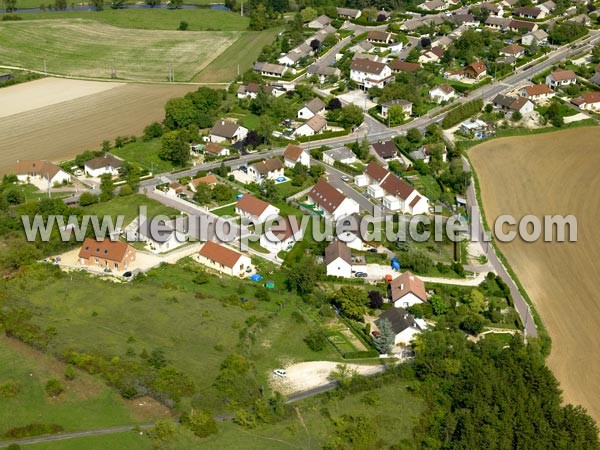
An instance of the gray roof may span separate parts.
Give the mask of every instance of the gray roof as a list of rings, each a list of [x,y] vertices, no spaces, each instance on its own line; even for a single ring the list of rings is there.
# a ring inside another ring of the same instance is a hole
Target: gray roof
[[[355,157],[355,154],[349,149],[345,147],[339,147],[339,148],[328,150],[323,153],[323,154],[328,156],[332,158],[332,159],[336,161],[340,161],[354,157]]]
[[[379,326],[380,321],[384,319],[388,320],[390,323],[393,331],[396,335],[411,327],[421,330],[419,326],[415,321],[414,317],[408,313],[408,311],[402,308],[392,307],[387,310],[380,315],[376,323]]]
[[[330,76],[334,75],[339,76],[341,73],[339,69],[334,67],[317,64],[313,64],[309,66],[307,72],[310,74],[314,74],[326,76]]]
[[[240,126],[236,123],[226,120],[220,120],[215,123],[211,130],[210,134],[226,138],[233,138],[237,131]]]
[[[263,62],[258,62],[253,66],[254,71],[263,72],[273,73],[283,75],[287,69],[286,67],[281,65]]]
[[[352,264],[352,257],[350,248],[343,242],[338,240],[331,243],[325,250],[325,256],[324,260],[327,265],[334,261],[339,257],[340,258],[349,264]]]
[[[85,166],[93,170],[102,168],[107,167],[118,168],[124,165],[123,161],[108,153],[93,159],[86,162]]]
[[[305,104],[304,107],[308,108],[313,114],[316,114],[326,107],[325,103],[320,99],[321,98],[315,97],[315,98]]]

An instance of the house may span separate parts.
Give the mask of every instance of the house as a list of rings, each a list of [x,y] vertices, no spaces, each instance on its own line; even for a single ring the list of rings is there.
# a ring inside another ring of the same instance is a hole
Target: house
[[[197,190],[198,186],[203,185],[212,188],[219,182],[214,174],[209,174],[205,176],[193,179],[189,182],[189,186],[190,190],[194,192]]]
[[[416,150],[410,153],[411,158],[415,160],[421,160],[427,164],[431,161],[431,156],[438,154],[442,162],[447,162],[447,146],[443,143],[437,143],[433,144],[427,144],[423,145]]]
[[[446,36],[441,36],[432,41],[431,46],[432,48],[436,48],[446,49],[452,44],[453,40],[450,35]]]
[[[600,72],[596,71],[596,73],[588,80],[592,83],[598,86],[600,86]]]
[[[395,59],[388,64],[393,73],[404,72],[414,72],[421,69],[421,65],[417,63],[412,63],[399,60]]]
[[[101,175],[108,174],[112,176],[115,176],[119,174],[119,169],[124,165],[123,161],[108,153],[104,155],[90,160],[84,163],[84,172],[93,177],[100,177]]]
[[[576,23],[586,26],[588,26],[591,24],[591,20],[589,16],[586,14],[581,14],[569,19],[569,22]]]
[[[429,95],[431,100],[439,104],[445,102],[449,101],[456,97],[456,93],[455,89],[451,86],[447,84],[443,84],[429,90]]]
[[[313,50],[311,46],[305,43],[304,43],[293,49],[286,54],[278,58],[279,64],[290,67],[295,65],[301,60],[309,56]]]
[[[412,109],[413,103],[406,100],[400,99],[395,99],[381,104],[381,115],[384,119],[388,117],[389,108],[393,106],[400,106],[405,116],[410,117],[412,114]]]
[[[448,20],[458,26],[462,26],[471,28],[479,26],[479,22],[471,13],[465,13],[463,14],[453,14],[448,17]]]
[[[236,276],[243,278],[246,274],[248,269],[251,269],[251,259],[247,256],[240,253],[228,247],[208,240],[197,253],[196,258],[200,263],[210,268],[231,276]]]
[[[204,154],[207,155],[216,157],[221,156],[229,156],[231,151],[227,148],[217,143],[213,142],[208,142],[204,147]]]
[[[522,36],[521,40],[521,44],[529,46],[534,43],[538,45],[546,45],[548,42],[548,34],[543,30],[539,30],[532,32],[528,33]]]
[[[302,239],[302,229],[299,222],[295,216],[291,216],[281,220],[279,223],[274,223],[273,226],[260,237],[260,245],[274,254],[277,254],[281,251],[288,251],[292,249],[296,242]]]
[[[127,228],[128,230],[126,234],[128,242],[144,242],[150,251],[156,253],[162,253],[167,252],[179,247],[188,241],[185,234],[178,229],[177,222],[172,221],[166,222],[149,220],[143,215],[139,215]]]
[[[515,6],[520,1],[518,0],[502,0],[499,4],[503,7],[508,9],[510,8],[514,8]]]
[[[418,57],[418,62],[423,64],[430,63],[436,63],[440,61],[444,54],[444,50],[440,47],[434,47],[425,51]]]
[[[349,51],[353,53],[357,53],[370,52],[374,50],[375,46],[371,43],[365,40],[359,42],[353,46],[349,48]]]
[[[533,32],[539,29],[538,24],[534,22],[530,22],[512,19],[509,23],[508,27],[511,31],[524,33]]]
[[[487,76],[487,68],[485,64],[481,61],[477,61],[463,67],[457,71],[449,71],[445,73],[446,78],[453,80],[461,80],[465,78],[477,81]]]
[[[169,183],[166,193],[171,196],[174,197],[182,197],[187,196],[189,192],[186,186],[183,185],[177,181],[172,181],[174,182]]]
[[[581,98],[583,101],[578,105],[580,109],[591,111],[600,111],[600,92],[596,91],[592,92],[587,92],[582,94]]]
[[[387,44],[391,42],[394,42],[395,38],[394,34],[392,33],[381,31],[375,30],[373,31],[369,31],[366,38],[367,41],[372,43],[379,44]]]
[[[335,77],[339,78],[341,75],[340,69],[334,67],[317,64],[313,64],[307,68],[307,73],[311,76],[317,76],[319,79],[319,83],[323,84],[326,82],[328,77]]]
[[[310,167],[310,157],[309,153],[300,147],[292,144],[288,144],[283,154],[284,162],[284,167],[292,168],[299,163],[307,167]]]
[[[264,223],[267,219],[277,217],[280,211],[278,208],[250,194],[244,194],[237,202],[235,206],[235,211],[241,218],[245,219],[252,220],[256,223]]]
[[[538,8],[546,15],[548,15],[555,11],[557,5],[554,1],[550,0],[544,2],[537,5],[537,9]]]
[[[325,111],[325,104],[320,98],[316,97],[308,102],[304,104],[302,108],[298,110],[297,114],[297,118],[306,120],[310,119],[316,115],[323,115]]]
[[[484,23],[486,27],[501,31],[505,30],[509,28],[512,21],[511,19],[498,16],[498,17],[490,15]]]
[[[520,7],[515,9],[513,14],[518,17],[530,19],[540,19],[546,16],[546,11],[538,7]]]
[[[487,10],[490,14],[490,16],[502,17],[504,13],[504,9],[502,4],[500,3],[487,2],[480,5],[479,5],[483,10]]]
[[[390,139],[390,140],[382,142],[378,142],[371,144],[371,147],[376,154],[383,160],[387,160],[395,158],[397,155],[397,149],[396,145],[394,141]]]
[[[379,185],[385,192],[386,195],[383,198],[383,205],[387,210],[394,211],[399,211],[412,215],[425,214],[429,212],[429,200],[420,194],[410,185],[390,172]]]
[[[41,190],[49,189],[53,186],[71,182],[71,177],[68,173],[64,171],[58,166],[46,160],[17,160],[15,173],[19,181],[29,183]]]
[[[444,0],[428,0],[423,3],[421,3],[418,7],[423,10],[428,11],[441,11],[447,9],[448,6]]]
[[[263,76],[280,78],[290,69],[286,66],[264,62],[257,62],[253,67],[254,72],[261,74]]]
[[[90,238],[86,238],[82,245],[78,255],[78,260],[81,265],[90,266],[97,266],[106,269],[118,271],[123,270],[127,270],[130,264],[135,261],[136,253],[135,248],[125,242],[117,241],[113,241],[109,239],[98,240]]]
[[[328,276],[334,276],[346,278],[351,278],[353,273],[358,272],[366,272],[367,268],[365,258],[357,256],[352,256],[351,250],[346,243],[338,240],[332,242],[326,247],[325,252],[324,262],[326,266],[326,272]]]
[[[390,172],[380,165],[375,162],[376,161],[371,161],[367,166],[362,174],[355,177],[355,182],[357,186],[361,187],[373,185],[378,185],[388,176]]]
[[[346,147],[341,147],[333,149],[323,152],[323,162],[330,165],[334,165],[335,162],[337,162],[348,165],[356,162],[356,156],[351,150]]]
[[[284,176],[284,166],[280,158],[275,157],[267,160],[262,161],[249,165],[247,173],[254,178],[254,182],[261,183],[265,179],[277,180],[276,179]]]
[[[525,55],[525,48],[517,44],[511,44],[499,50],[499,54],[506,56],[512,56],[516,58],[519,58]]]
[[[389,308],[381,314],[375,323],[379,327],[381,327],[381,322],[385,320],[390,323],[392,331],[394,334],[394,345],[405,347],[409,346],[416,336],[424,330],[423,322],[418,323],[416,319],[403,308],[397,307],[395,308]]]
[[[321,178],[308,193],[308,199],[314,206],[316,212],[321,212],[326,220],[330,222],[336,222],[342,218],[359,212],[360,208],[357,202],[343,194],[326,181]]]
[[[228,142],[233,143],[244,140],[248,133],[248,129],[234,122],[222,119],[217,121],[211,129],[208,137],[210,142],[217,143]]]
[[[321,15],[308,23],[308,28],[315,29],[321,29],[331,24],[332,20],[332,19],[325,15]]]
[[[406,308],[417,304],[421,304],[427,302],[427,296],[424,283],[420,278],[407,271],[396,278],[389,283],[390,297],[396,308]]]
[[[337,7],[336,10],[338,17],[346,19],[358,19],[361,15],[362,12],[360,10],[348,8],[343,8]]]
[[[266,94],[277,96],[280,96],[283,92],[277,89],[273,86],[262,86],[256,83],[251,82],[246,85],[242,85],[238,88],[237,93],[237,99],[248,98],[255,99],[262,88]]]
[[[300,136],[312,136],[326,131],[327,127],[327,120],[319,114],[315,115],[303,124],[296,128],[293,135]]]
[[[520,90],[520,95],[533,101],[545,100],[554,97],[556,93],[549,87],[545,84],[539,84],[535,85],[526,86]]]
[[[393,81],[393,76],[390,67],[383,63],[379,62],[370,61],[366,59],[357,59],[352,62],[350,68],[350,76],[351,80],[357,83],[362,90],[367,90],[373,87],[378,87],[382,88],[389,82]]]
[[[534,111],[534,104],[528,99],[524,97],[519,97],[515,98],[499,94],[493,100],[493,106],[498,109],[509,112],[510,114],[518,112],[522,115],[526,115]]]
[[[562,86],[568,86],[566,85],[576,84],[577,80],[577,76],[573,70],[557,69],[557,70],[546,76],[546,83],[550,88],[555,89]]]
[[[471,119],[461,123],[459,128],[462,133],[469,135],[474,135],[485,132],[488,128],[488,124],[480,119],[473,120]]]

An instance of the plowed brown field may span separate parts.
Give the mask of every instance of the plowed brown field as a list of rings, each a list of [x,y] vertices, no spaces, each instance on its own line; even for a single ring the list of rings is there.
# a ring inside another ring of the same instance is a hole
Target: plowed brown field
[[[519,137],[494,140],[473,148],[469,154],[479,178],[484,208],[489,223],[502,214],[511,214],[518,219],[527,214],[533,214],[539,217],[550,214],[575,215],[578,223],[578,243],[526,243],[520,240],[499,245],[533,301],[552,339],[552,350],[548,362],[561,384],[566,402],[584,405],[596,421],[600,422],[600,229],[598,224],[600,213],[600,127],[575,129],[529,137]]]

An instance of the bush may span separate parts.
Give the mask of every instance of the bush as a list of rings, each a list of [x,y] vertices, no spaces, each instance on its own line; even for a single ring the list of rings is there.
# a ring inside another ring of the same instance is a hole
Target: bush
[[[45,389],[47,394],[52,397],[56,397],[60,395],[64,390],[62,385],[58,379],[52,378],[46,383]]]
[[[191,412],[182,416],[181,421],[182,425],[189,429],[197,436],[201,438],[207,437],[217,432],[217,425],[212,413],[207,410],[192,410]]]
[[[0,398],[12,398],[18,395],[21,390],[21,386],[18,382],[10,380],[0,385]]]
[[[79,204],[82,206],[88,206],[93,204],[98,203],[99,199],[98,196],[89,192],[83,192],[80,197],[79,200]]]
[[[327,340],[327,336],[326,332],[323,328],[319,327],[320,328],[315,328],[310,331],[308,335],[304,339],[304,341],[312,351],[318,352],[324,349],[326,345]]]
[[[482,332],[484,327],[484,319],[480,316],[476,314],[472,314],[464,318],[460,324],[460,328],[464,331],[470,334],[475,336]]]
[[[18,427],[11,429],[3,435],[7,438],[14,439],[18,439],[49,434],[55,434],[60,432],[64,430],[62,426],[54,424],[30,424],[22,427]]]
[[[160,123],[156,122],[153,123],[145,127],[143,133],[143,140],[147,141],[152,139],[161,137],[163,135],[164,131],[163,127]]]
[[[444,118],[442,122],[442,128],[447,129],[452,127],[467,119],[477,113],[482,109],[483,105],[482,99],[477,99],[459,106],[456,108],[448,112],[448,113]]]
[[[130,185],[126,184],[121,187],[119,191],[119,196],[123,197],[128,196],[133,194],[133,190]]]
[[[178,30],[183,31],[184,31],[188,30],[189,26],[189,23],[186,21],[181,21],[179,25]]]
[[[67,380],[71,381],[75,379],[75,371],[72,365],[70,364],[66,366],[64,375]]]

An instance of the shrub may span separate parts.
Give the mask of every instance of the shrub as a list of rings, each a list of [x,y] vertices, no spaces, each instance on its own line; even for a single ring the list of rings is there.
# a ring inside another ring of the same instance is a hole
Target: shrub
[[[70,364],[66,366],[64,375],[66,380],[71,380],[75,379],[75,371],[72,365],[70,365]]]
[[[21,390],[21,384],[15,381],[10,380],[0,385],[0,398],[12,398],[18,395]]]
[[[48,380],[46,384],[45,389],[47,394],[52,397],[56,397],[61,394],[64,390],[62,385],[59,380],[58,380],[54,378]]]
[[[186,21],[181,21],[179,25],[178,30],[183,31],[185,31],[189,29],[189,23]]]
[[[197,436],[203,438],[211,435],[217,433],[217,427],[216,422],[211,412],[207,410],[192,410],[191,412],[182,416],[181,421],[182,425],[189,429]]]
[[[316,352],[320,351],[324,349],[327,341],[327,336],[325,330],[320,327],[319,328],[315,328],[310,331],[308,335],[304,338],[304,342],[307,344],[310,349]]]
[[[54,424],[30,424],[22,427],[18,427],[11,429],[3,435],[7,438],[15,439],[19,439],[28,437],[44,435],[49,434],[55,434],[60,432],[64,430],[62,426]]]

